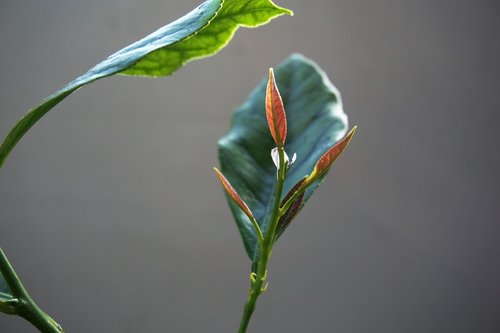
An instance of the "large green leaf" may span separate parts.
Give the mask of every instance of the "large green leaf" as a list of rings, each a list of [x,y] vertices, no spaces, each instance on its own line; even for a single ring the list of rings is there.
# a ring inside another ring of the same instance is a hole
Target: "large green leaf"
[[[266,23],[275,17],[285,14],[293,14],[289,10],[276,6],[271,0],[208,0],[188,14],[112,55],[44,100],[41,104],[33,109],[21,119],[9,133],[0,148],[0,168],[10,152],[21,138],[36,122],[61,101],[80,87],[102,78],[116,74],[148,76],[153,77],[170,75],[188,61],[212,55],[221,49],[228,43],[239,26],[255,27]]]
[[[331,83],[323,71],[312,61],[295,53],[282,63],[275,71],[276,81],[282,97],[287,115],[288,133],[285,147],[289,156],[297,152],[297,161],[290,168],[284,187],[283,196],[303,177],[312,171],[319,157],[345,135],[347,128],[347,117],[343,110],[339,92]],[[264,79],[250,95],[245,103],[235,111],[230,132],[219,141],[219,156],[222,172],[227,178],[250,208],[264,233],[270,220],[270,213],[274,200],[274,185],[276,177],[276,168],[271,159],[271,150],[275,145],[268,128],[265,110],[265,92],[267,79]],[[257,246],[257,238],[252,224],[236,204],[232,200],[228,200],[232,212],[242,237],[247,252],[250,258],[254,258]],[[324,175],[307,189],[304,196],[304,203],[308,200],[312,193],[323,180]]]

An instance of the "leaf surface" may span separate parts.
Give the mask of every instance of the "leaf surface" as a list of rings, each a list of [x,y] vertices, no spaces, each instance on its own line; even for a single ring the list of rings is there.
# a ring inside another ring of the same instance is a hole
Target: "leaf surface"
[[[293,14],[289,10],[276,6],[271,0],[208,0],[186,15],[112,55],[44,100],[41,104],[28,112],[15,126],[8,134],[0,148],[0,168],[10,152],[26,132],[42,117],[62,100],[81,87],[102,78],[117,74],[154,77],[170,75],[190,60],[206,57],[212,55],[224,47],[230,40],[239,26],[256,27],[266,23],[275,17],[285,14]]]
[[[331,147],[343,137],[347,129],[347,117],[343,111],[340,93],[331,83],[323,71],[312,61],[295,53],[275,69],[275,78],[283,101],[287,116],[287,139],[285,149],[289,155],[297,152],[297,160],[289,169],[283,192],[284,196],[306,175],[311,173],[320,157]],[[276,168],[269,154],[276,144],[269,132],[266,116],[265,101],[267,79],[264,79],[250,95],[245,103],[234,112],[230,132],[219,141],[219,155],[221,170],[250,208],[264,233],[269,222],[274,198],[274,187],[276,176]],[[253,260],[258,246],[257,238],[251,224],[236,204],[228,200],[229,205],[243,240],[248,255]],[[326,176],[322,175],[307,189],[300,204],[304,204]]]

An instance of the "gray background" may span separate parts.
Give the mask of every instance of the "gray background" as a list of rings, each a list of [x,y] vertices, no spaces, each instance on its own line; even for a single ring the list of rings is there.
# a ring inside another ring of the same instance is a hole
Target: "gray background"
[[[342,93],[351,124],[359,124],[359,131],[348,150],[275,249],[270,268],[270,290],[261,298],[249,332],[436,332],[500,332],[500,229],[498,128],[500,97],[500,2],[496,0],[415,0],[411,1],[381,0],[282,0],[278,3],[295,11],[295,17],[283,17],[262,28],[239,30],[231,44],[215,57],[191,63],[171,77],[154,80],[122,77],[105,79],[78,91],[40,121],[18,145],[0,172],[0,242],[34,298],[70,332],[236,332],[248,286],[249,264],[222,192],[211,167],[218,164],[216,141],[227,132],[232,111],[268,71],[295,50],[317,61]],[[193,9],[199,1],[175,0],[1,0],[0,5],[0,133],[2,138],[25,111],[109,54]],[[16,317],[0,316],[0,332],[34,332],[31,326]]]

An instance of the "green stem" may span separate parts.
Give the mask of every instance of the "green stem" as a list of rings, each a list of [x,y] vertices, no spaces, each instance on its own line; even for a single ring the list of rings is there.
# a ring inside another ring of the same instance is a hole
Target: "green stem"
[[[239,329],[238,333],[245,333],[247,329],[250,320],[255,308],[258,297],[265,291],[262,287],[265,280],[268,258],[268,256],[263,254],[261,257],[255,279],[252,284],[247,301],[245,305],[243,315],[241,320]],[[261,260],[265,257],[263,256],[267,257],[265,260]]]
[[[60,325],[47,314],[39,308],[29,295],[1,248],[0,249],[0,271],[5,279],[13,295],[16,300],[13,304],[13,314],[16,314],[24,318],[37,328],[41,333],[62,333],[63,331]]]
[[[275,199],[271,219],[269,224],[262,244],[260,258],[259,256],[257,272],[252,272],[251,277],[252,284],[250,289],[248,298],[244,308],[244,310],[238,333],[246,333],[248,325],[255,308],[258,297],[267,290],[267,282],[264,288],[262,286],[267,278],[267,266],[271,255],[274,237],[279,219],[281,217],[280,204],[286,172],[284,153],[284,148],[278,146],[280,166],[278,172],[275,188]]]
[[[252,218],[251,221],[256,231],[260,248],[262,251],[262,246],[264,239],[262,232],[255,218]]]

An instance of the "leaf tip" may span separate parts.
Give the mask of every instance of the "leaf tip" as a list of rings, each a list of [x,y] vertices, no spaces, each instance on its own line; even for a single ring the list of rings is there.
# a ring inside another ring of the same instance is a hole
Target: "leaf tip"
[[[239,195],[227,179],[218,168],[214,167],[212,168],[215,172],[225,191],[231,198],[250,219],[253,220],[255,219],[251,211],[247,205]]]
[[[272,5],[277,9],[280,11],[280,15],[286,14],[292,16],[294,15],[293,11],[289,9],[279,6],[278,6],[271,1]]]

